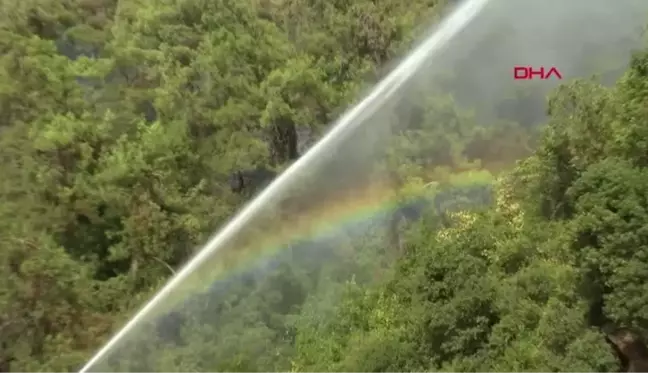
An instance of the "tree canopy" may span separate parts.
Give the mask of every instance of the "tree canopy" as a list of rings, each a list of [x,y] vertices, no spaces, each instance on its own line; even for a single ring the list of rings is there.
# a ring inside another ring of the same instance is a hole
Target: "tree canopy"
[[[375,159],[335,159],[336,164],[356,162],[367,166],[366,178],[326,180],[339,191],[368,181],[375,173],[386,177],[398,204],[360,237],[341,234],[333,241],[302,240],[260,271],[242,272],[186,301],[188,312],[166,314],[138,340],[149,352],[123,350],[105,368],[120,371],[614,371],[621,366],[603,332],[611,324],[648,332],[648,48],[635,53],[616,84],[604,85],[594,78],[569,81],[552,92],[543,111],[529,103],[545,94],[535,85],[500,97],[486,120],[443,87],[457,81],[450,73],[436,88],[420,87],[398,107],[384,151]],[[196,252],[197,248],[274,177],[302,155],[365,87],[366,80],[379,78],[388,62],[401,55],[418,35],[416,26],[443,14],[447,4],[441,0],[326,1],[322,0],[3,0],[0,21],[0,215],[0,371],[69,371],[77,369]],[[299,207],[280,204],[272,217],[283,220]],[[602,68],[601,74],[620,70],[616,62]]]

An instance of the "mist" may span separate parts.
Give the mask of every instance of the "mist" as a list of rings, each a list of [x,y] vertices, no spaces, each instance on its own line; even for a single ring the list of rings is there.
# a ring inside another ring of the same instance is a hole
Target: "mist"
[[[443,92],[453,94],[464,107],[477,110],[477,120],[488,122],[493,120],[494,112],[501,108],[493,101],[505,97],[523,96],[532,93],[533,98],[511,104],[520,112],[520,104],[524,106],[525,116],[510,119],[522,120],[526,124],[539,124],[545,119],[546,95],[559,85],[578,78],[590,78],[596,74],[599,82],[609,85],[614,82],[625,69],[633,50],[643,46],[645,25],[648,21],[648,3],[640,0],[624,0],[616,2],[603,0],[545,1],[523,0],[497,0],[488,4],[486,9],[446,50],[424,74],[429,74],[426,78],[418,80],[430,90],[433,81],[451,77],[442,87]],[[551,78],[547,80],[513,80],[513,70],[514,66],[548,67],[556,67],[562,75],[562,80]]]

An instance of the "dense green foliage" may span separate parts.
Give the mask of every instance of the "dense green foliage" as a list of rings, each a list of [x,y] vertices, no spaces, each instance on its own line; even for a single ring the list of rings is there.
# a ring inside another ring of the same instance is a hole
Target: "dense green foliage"
[[[251,195],[233,193],[228,182],[230,171],[262,167],[279,171],[296,159],[359,92],[367,78],[377,78],[383,65],[410,45],[416,25],[441,13],[442,0],[337,1],[333,0],[3,0],[0,16],[0,246],[0,371],[64,371],[77,369]],[[421,219],[389,230],[390,240],[370,234],[358,240],[323,244],[319,258],[293,251],[294,266],[284,263],[268,269],[262,278],[244,274],[213,290],[207,302],[197,299],[191,309],[200,324],[170,319],[160,336],[147,335],[144,344],[163,353],[122,352],[123,360],[110,363],[111,369],[177,371],[406,371],[411,370],[604,371],[617,369],[617,362],[599,329],[609,321],[648,330],[648,169],[648,52],[636,53],[625,75],[611,88],[589,81],[575,81],[558,89],[549,100],[549,120],[540,137],[530,126],[539,120],[515,111],[534,91],[501,99],[502,114],[485,127],[447,95],[431,94],[412,104],[411,113],[393,134],[392,146],[376,168],[388,167],[397,193],[405,200],[415,194],[435,201]],[[488,200],[495,197],[491,208],[471,208],[475,193]],[[456,191],[478,183],[477,193]]]

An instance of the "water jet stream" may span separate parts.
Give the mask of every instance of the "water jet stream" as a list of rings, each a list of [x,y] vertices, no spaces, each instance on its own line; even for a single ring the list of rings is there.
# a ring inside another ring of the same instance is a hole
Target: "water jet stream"
[[[415,48],[390,74],[377,84],[367,96],[343,115],[326,135],[246,206],[207,243],[190,262],[186,265],[114,336],[81,368],[80,373],[88,372],[131,331],[183,281],[206,260],[239,232],[262,207],[273,200],[286,186],[290,184],[317,159],[323,156],[330,147],[352,132],[367,117],[389,102],[397,91],[421,68],[431,55],[437,52],[468,25],[483,9],[490,0],[466,0],[438,25],[434,32]]]

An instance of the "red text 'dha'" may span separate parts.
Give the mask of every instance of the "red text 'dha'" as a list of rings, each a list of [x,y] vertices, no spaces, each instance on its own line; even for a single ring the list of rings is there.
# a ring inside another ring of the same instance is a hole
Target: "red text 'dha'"
[[[515,66],[513,70],[515,80],[531,80],[538,79],[542,80],[555,79],[562,80],[562,75],[559,70],[555,67],[542,67],[520,66]]]

